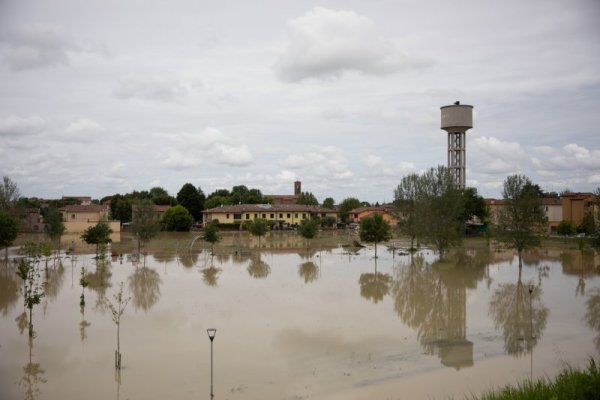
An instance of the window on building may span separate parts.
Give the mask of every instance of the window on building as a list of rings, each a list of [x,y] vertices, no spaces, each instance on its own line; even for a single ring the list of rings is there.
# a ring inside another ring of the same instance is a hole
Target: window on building
[[[262,215],[263,220],[264,219],[266,219],[266,215],[264,212]]]
[[[258,215],[256,212],[254,215],[255,220],[257,217],[258,219]]]
[[[304,212],[302,215],[303,220],[304,219],[306,218],[306,214]]]
[[[75,219],[75,214],[72,214],[71,217],[73,219]]]
[[[298,213],[295,213],[294,216],[294,218],[298,218]]]
[[[281,212],[279,215],[280,220],[282,217],[283,219],[283,215]]]
[[[249,220],[250,218],[250,214],[246,214],[246,220]]]
[[[288,219],[292,216],[291,215],[290,213],[287,213],[287,217]]]
[[[234,220],[241,220],[242,217],[241,214],[234,214]]]
[[[272,219],[274,218],[274,214],[272,212],[270,215],[271,220]]]
[[[226,214],[226,219],[229,219],[229,214]]]

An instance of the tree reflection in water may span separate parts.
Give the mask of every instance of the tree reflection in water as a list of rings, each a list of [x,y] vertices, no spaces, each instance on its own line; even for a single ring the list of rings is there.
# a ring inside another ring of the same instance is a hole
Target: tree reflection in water
[[[7,267],[0,267],[0,310],[3,316],[7,316],[9,312],[14,306],[19,298],[19,291],[20,285],[13,270]]]
[[[80,307],[81,320],[79,324],[80,334],[80,339],[82,343],[87,339],[87,337],[86,328],[90,326],[92,324],[85,320],[85,304],[81,304]]]
[[[49,269],[46,269],[45,273],[44,290],[46,297],[50,299],[55,300],[56,299],[65,279],[65,269],[61,261],[59,261],[57,267]]]
[[[216,287],[218,283],[219,274],[223,271],[219,268],[213,266],[215,265],[211,265],[210,267],[205,268],[201,270],[201,272],[203,276],[203,280],[205,284],[211,287]]]
[[[523,285],[521,278],[521,267],[520,265],[517,284],[504,283],[495,290],[489,305],[490,314],[497,329],[502,329],[503,333],[505,351],[509,354],[518,357],[529,353],[535,348],[545,329],[549,310],[544,305],[541,300],[542,291],[540,287],[531,285],[531,294],[528,286]]]
[[[133,306],[137,309],[141,309],[146,312],[156,304],[160,297],[160,285],[162,282],[160,275],[153,269],[145,266],[136,268],[128,278],[129,288],[132,294],[133,302]]]
[[[600,352],[600,288],[593,288],[589,293],[588,298],[586,303],[587,309],[585,319],[589,327],[595,330],[598,334],[594,340],[594,343],[598,352]]]
[[[317,265],[312,261],[308,261],[303,263],[299,265],[298,272],[299,276],[303,278],[305,283],[314,282],[319,278],[319,269]]]
[[[426,264],[423,257],[419,255],[412,256],[410,263],[397,269],[392,288],[395,311],[404,323],[416,330],[419,341],[427,354],[436,354],[440,357],[442,364],[458,369],[473,366],[473,343],[466,339],[466,290],[476,288],[478,282],[484,278],[486,265],[485,258],[477,254],[458,253],[430,265]]]
[[[382,300],[389,293],[392,280],[391,275],[377,272],[377,261],[375,258],[375,268],[374,273],[365,273],[361,274],[359,280],[361,296],[368,300],[370,300],[374,303],[377,303]]]
[[[270,274],[271,270],[269,265],[265,262],[261,260],[260,251],[257,255],[253,256],[247,268],[249,275],[254,278],[260,279],[264,279]]]
[[[47,381],[43,377],[44,372],[39,363],[34,363],[32,355],[33,351],[33,337],[28,337],[29,357],[28,362],[24,368],[23,367],[24,374],[19,383],[20,386],[24,393],[24,400],[34,400],[40,396],[41,392],[38,386],[41,383],[46,383]]]
[[[178,259],[179,261],[184,267],[189,268],[195,266],[198,261],[199,257],[199,253],[191,252],[186,252],[184,253],[179,255]]]

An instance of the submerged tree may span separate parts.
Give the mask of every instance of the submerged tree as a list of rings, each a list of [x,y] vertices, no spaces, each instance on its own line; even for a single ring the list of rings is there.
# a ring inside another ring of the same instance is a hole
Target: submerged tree
[[[218,234],[218,223],[213,222],[209,223],[204,229],[203,240],[211,244],[211,256],[214,255],[214,244],[218,242],[220,240],[220,236]]]
[[[8,248],[13,242],[16,238],[18,234],[18,221],[14,217],[10,215],[4,210],[0,209],[0,248],[5,248],[5,262],[8,263]]]
[[[63,222],[62,215],[56,208],[50,208],[46,210],[44,217],[45,231],[51,240],[57,240],[57,248],[56,257],[58,257],[60,253],[61,249],[61,238],[64,233],[66,229]]]
[[[96,258],[98,258],[100,247],[102,245],[104,245],[110,242],[110,234],[114,232],[105,221],[100,221],[94,226],[88,227],[80,237],[88,244],[92,244],[96,246]]]
[[[396,215],[399,221],[398,225],[400,232],[408,236],[411,241],[411,250],[415,250],[414,242],[419,235],[419,230],[420,226],[418,214],[418,204],[420,191],[419,186],[421,184],[420,177],[417,173],[413,173],[402,178],[400,183],[395,190],[394,195],[394,204],[396,208]]]
[[[154,203],[147,199],[143,199],[136,202],[132,207],[132,221],[131,230],[138,242],[137,250],[139,255],[141,251],[141,246],[146,244],[160,232],[160,223],[154,209]]]
[[[80,306],[84,307],[85,305],[85,288],[87,288],[89,284],[89,282],[86,278],[85,273],[85,268],[81,266],[80,279],[80,286],[82,287],[82,291],[80,297]]]
[[[124,297],[123,292],[123,282],[120,282],[119,289],[118,293],[113,296],[115,301],[114,305],[111,301],[107,301],[107,304],[111,312],[111,317],[117,328],[117,348],[115,352],[115,369],[121,369],[121,363],[120,340],[120,331],[121,319],[127,305],[131,299],[131,297]]]
[[[541,198],[539,196],[533,184],[527,177],[520,175],[513,175],[506,178],[504,182],[503,197],[505,201],[505,205],[499,210],[497,232],[500,239],[508,246],[517,250],[519,258],[519,264],[521,265],[523,251],[539,246],[547,221]]]
[[[317,235],[319,227],[319,221],[316,219],[303,219],[298,228],[299,232],[303,238],[307,239],[307,250],[310,246],[310,240],[314,238]]]
[[[363,218],[360,222],[360,229],[359,234],[362,241],[369,243],[374,243],[375,251],[375,258],[377,258],[377,243],[391,239],[391,228],[388,222],[384,220],[380,214],[375,214],[371,216]]]
[[[26,255],[25,259],[21,259],[17,273],[21,278],[25,277],[24,282],[24,302],[26,307],[29,311],[29,336],[34,337],[33,324],[33,310],[34,306],[40,303],[45,294],[42,287],[40,280],[41,275],[39,271],[40,249],[38,245],[34,243],[29,243],[24,246],[24,251]]]
[[[267,221],[263,219],[255,219],[245,225],[252,236],[257,236],[259,240],[259,249],[261,246],[261,237],[265,235],[268,231],[269,227]]]

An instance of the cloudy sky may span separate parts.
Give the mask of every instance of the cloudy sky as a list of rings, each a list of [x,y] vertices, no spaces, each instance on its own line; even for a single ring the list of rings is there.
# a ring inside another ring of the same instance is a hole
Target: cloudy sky
[[[394,188],[405,174],[446,163],[446,134],[439,129],[440,107],[457,101],[474,105],[474,128],[467,134],[467,183],[486,197],[500,197],[501,183],[508,174],[523,173],[547,190],[592,190],[600,185],[600,2],[596,0],[413,1],[387,0],[355,1],[55,0],[0,0],[0,173],[16,181],[23,195],[54,198],[64,195],[90,195],[95,197],[161,186],[174,194],[188,181],[208,192],[242,183],[272,194],[290,194],[296,177],[321,200],[328,195],[339,201],[352,195],[373,202],[391,201]]]

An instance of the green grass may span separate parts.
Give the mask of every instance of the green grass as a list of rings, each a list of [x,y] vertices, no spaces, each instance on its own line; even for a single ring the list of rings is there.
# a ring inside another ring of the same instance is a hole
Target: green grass
[[[552,380],[548,379],[541,379],[534,381],[526,381],[520,384],[515,387],[509,386],[494,392],[486,393],[479,397],[472,397],[473,400],[538,400],[579,400],[600,399],[600,371],[595,361],[591,359],[586,370],[580,370],[569,367],[565,368],[557,377]]]

